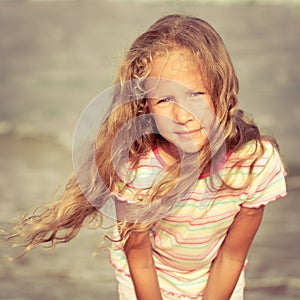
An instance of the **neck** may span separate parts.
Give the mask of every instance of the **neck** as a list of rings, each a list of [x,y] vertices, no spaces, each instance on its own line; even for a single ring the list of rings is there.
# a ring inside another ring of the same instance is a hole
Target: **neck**
[[[157,149],[160,155],[167,164],[167,165],[171,165],[179,161],[180,161],[180,154],[176,146],[173,144],[166,141],[166,142],[161,142],[157,148]]]
[[[159,154],[167,165],[170,166],[177,162],[180,162],[181,160],[180,153],[177,147],[173,144],[166,141],[164,141],[157,146],[157,150]],[[210,162],[202,171],[202,173],[204,173],[209,172],[210,168]]]

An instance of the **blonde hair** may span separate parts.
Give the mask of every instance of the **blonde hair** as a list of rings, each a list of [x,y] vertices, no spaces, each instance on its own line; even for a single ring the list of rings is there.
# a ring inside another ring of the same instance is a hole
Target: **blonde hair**
[[[144,220],[150,221],[138,226],[134,225],[127,227],[123,240],[125,241],[131,231],[148,228],[153,222],[171,210],[175,202],[188,192],[194,184],[189,178],[197,178],[207,167],[214,168],[213,159],[220,161],[224,160],[222,149],[226,148],[226,153],[237,151],[251,139],[258,145],[249,156],[253,158],[248,178],[243,188],[252,181],[251,171],[256,161],[263,153],[262,137],[256,125],[245,117],[243,111],[238,109],[238,97],[239,83],[230,58],[221,37],[207,22],[195,17],[175,14],[163,17],[157,21],[134,41],[122,62],[116,77],[116,88],[110,110],[107,117],[99,129],[96,142],[90,149],[91,154],[82,166],[82,174],[87,174],[85,184],[79,184],[76,174],[72,175],[61,195],[40,212],[38,211],[31,216],[22,220],[6,237],[18,245],[22,242],[25,248],[23,254],[27,252],[37,244],[50,242],[53,247],[58,243],[67,242],[76,236],[81,227],[97,220],[100,227],[102,220],[101,209],[107,200],[112,197],[112,193],[120,179],[116,170],[121,166],[128,154],[128,147],[120,147],[112,153],[113,142],[117,133],[122,129],[129,136],[133,135],[138,131],[146,130],[139,123],[129,121],[139,116],[147,118],[148,111],[144,95],[143,82],[150,73],[155,58],[164,55],[175,49],[186,50],[192,57],[205,80],[205,84],[214,104],[218,123],[210,141],[203,148],[196,158],[192,155],[182,153],[182,158],[185,162],[185,167],[179,162],[171,166],[167,175],[152,187],[146,206],[132,206],[132,216],[138,217],[134,223],[140,223]],[[129,148],[129,159],[135,168],[142,157],[159,144],[165,142],[163,138],[153,131],[154,122],[149,118],[147,127],[152,128],[149,132],[138,137]],[[220,188],[233,188],[223,180]],[[90,166],[95,158],[97,169],[91,171]],[[237,166],[243,163],[241,159],[234,164]],[[89,195],[97,195],[91,202]],[[200,166],[195,168],[195,161]],[[215,183],[211,182],[212,189]]]

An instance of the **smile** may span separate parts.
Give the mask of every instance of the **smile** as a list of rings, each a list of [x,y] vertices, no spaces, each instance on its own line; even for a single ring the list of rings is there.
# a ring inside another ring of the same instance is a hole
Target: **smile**
[[[200,129],[185,131],[179,131],[174,133],[180,137],[188,139],[190,139],[194,137],[196,137],[200,135],[204,129],[205,128],[198,128]]]

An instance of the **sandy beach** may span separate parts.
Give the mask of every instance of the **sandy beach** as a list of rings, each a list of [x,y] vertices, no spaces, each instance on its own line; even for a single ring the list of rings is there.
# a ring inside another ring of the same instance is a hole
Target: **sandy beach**
[[[128,1],[48,1],[8,1],[0,3],[0,105],[0,194],[1,198],[0,227],[10,229],[13,219],[30,212],[37,206],[46,203],[58,186],[63,184],[72,171],[72,141],[75,126],[84,108],[98,94],[113,85],[114,75],[125,50],[136,36],[142,32],[160,16],[171,13],[186,13],[198,16],[208,21],[219,31],[229,50],[240,80],[240,106],[251,114],[265,133],[276,135],[288,170],[288,196],[269,205],[261,228],[250,251],[247,273],[246,300],[285,300],[300,299],[300,225],[299,221],[300,203],[300,157],[298,153],[300,125],[300,104],[299,100],[300,84],[300,6],[288,4],[269,5],[249,4],[203,4],[199,1],[148,2]],[[107,260],[108,251],[103,248],[97,255],[93,255],[103,236],[104,230],[84,230],[68,245],[60,245],[53,251],[38,248],[17,262],[12,263],[0,260],[0,300],[59,300],[63,299],[88,300],[98,299],[117,300],[117,293],[113,270]],[[14,250],[0,249],[1,257],[16,254]]]

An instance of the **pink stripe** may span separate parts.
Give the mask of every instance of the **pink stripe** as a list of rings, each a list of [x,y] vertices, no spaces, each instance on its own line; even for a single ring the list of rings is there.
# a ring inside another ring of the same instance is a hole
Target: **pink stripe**
[[[193,221],[187,220],[187,219],[180,221],[175,218],[171,218],[170,222],[173,223],[180,224],[187,223],[192,226],[207,225],[217,223],[221,221],[223,221],[230,218],[231,217],[236,215],[237,211],[233,210],[232,211],[229,215],[229,213],[224,214],[226,213],[211,216],[214,220],[206,222],[200,222],[196,224],[193,224]],[[218,219],[216,220],[214,219],[218,217]],[[168,222],[168,219],[164,221]],[[159,226],[160,230],[163,230],[160,228]],[[198,219],[201,220],[201,218]],[[221,218],[219,217],[222,216]]]

